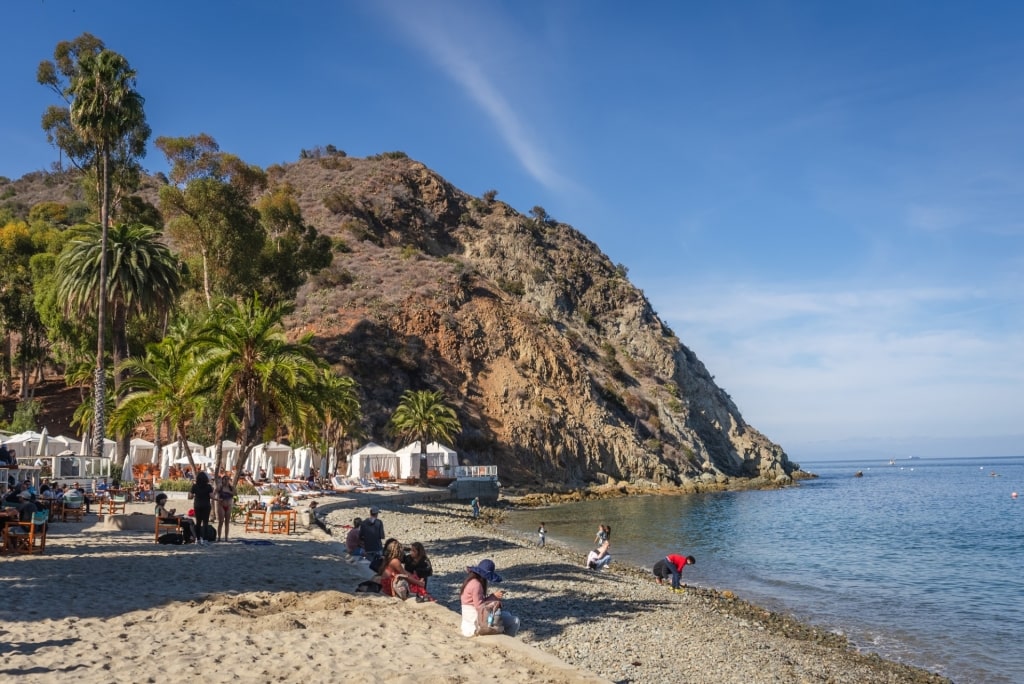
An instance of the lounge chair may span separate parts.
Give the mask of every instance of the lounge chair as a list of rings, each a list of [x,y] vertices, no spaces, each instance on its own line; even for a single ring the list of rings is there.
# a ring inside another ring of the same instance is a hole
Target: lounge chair
[[[4,544],[4,550],[12,553],[27,554],[43,553],[45,549],[46,538],[49,515],[49,511],[43,511],[33,514],[32,522],[6,522],[3,532]]]
[[[379,489],[392,490],[397,490],[401,488],[397,483],[383,482],[379,480],[374,477],[368,477],[370,478],[365,478],[371,485]]]

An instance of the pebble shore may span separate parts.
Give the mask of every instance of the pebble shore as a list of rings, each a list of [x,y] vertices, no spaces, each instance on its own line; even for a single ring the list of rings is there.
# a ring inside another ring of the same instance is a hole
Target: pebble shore
[[[507,608],[522,619],[522,628],[517,638],[568,663],[618,683],[657,684],[668,681],[710,684],[749,684],[753,682],[857,684],[935,684],[951,681],[937,674],[855,651],[842,636],[827,632],[739,600],[726,591],[689,587],[679,595],[656,583],[649,573],[613,562],[608,570],[597,572],[586,569],[578,553],[551,543],[542,549],[529,539],[499,529],[500,511],[486,511],[482,518],[473,520],[465,504],[437,503],[410,505],[381,505],[386,534],[407,544],[418,540],[425,545],[435,570],[428,589],[437,602],[458,612],[459,592],[467,567],[486,557],[493,559],[503,577]],[[337,538],[354,517],[367,515],[364,509],[341,508],[330,511],[328,519]],[[351,592],[355,587],[338,587]]]

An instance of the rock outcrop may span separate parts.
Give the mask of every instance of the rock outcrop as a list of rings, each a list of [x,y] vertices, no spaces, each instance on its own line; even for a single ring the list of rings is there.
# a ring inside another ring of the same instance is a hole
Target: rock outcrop
[[[478,199],[460,191],[423,165],[395,154],[367,160],[333,156],[272,168],[273,178],[299,189],[305,218],[336,241],[334,266],[312,279],[300,293],[293,324],[303,332],[313,332],[323,356],[360,381],[369,432],[379,438],[400,394],[408,388],[442,389],[457,410],[464,429],[456,445],[465,460],[498,465],[504,482],[528,485],[578,486],[622,482],[653,486],[719,484],[735,478],[758,478],[771,483],[787,483],[797,469],[782,449],[746,423],[735,405],[693,353],[664,324],[626,274],[580,232],[537,211],[527,218],[492,196]]]

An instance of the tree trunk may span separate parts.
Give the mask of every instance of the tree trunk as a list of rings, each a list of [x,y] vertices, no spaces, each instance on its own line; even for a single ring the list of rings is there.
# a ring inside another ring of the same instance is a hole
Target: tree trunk
[[[94,399],[94,444],[92,457],[102,457],[105,435],[105,396],[106,390],[105,357],[104,351],[106,332],[107,288],[109,209],[109,191],[110,187],[109,170],[109,150],[105,147],[101,149],[102,179],[100,215],[101,221],[101,244],[99,286],[97,297],[97,351]]]
[[[120,388],[127,374],[121,369],[121,365],[128,357],[127,310],[123,303],[119,303],[114,306],[114,314],[111,324],[114,373],[115,403],[120,405],[121,397]],[[118,449],[118,463],[122,465],[129,451],[131,435],[127,433],[117,435]]]

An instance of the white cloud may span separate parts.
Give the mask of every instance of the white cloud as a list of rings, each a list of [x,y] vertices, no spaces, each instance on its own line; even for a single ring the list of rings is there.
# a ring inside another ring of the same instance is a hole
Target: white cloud
[[[573,185],[557,171],[516,109],[497,85],[497,81],[484,66],[494,58],[496,45],[502,43],[497,33],[505,22],[502,18],[478,19],[465,7],[457,9],[443,3],[386,3],[391,18],[465,93],[487,116],[505,143],[528,174],[550,191],[565,191]],[[470,36],[488,36],[488,44],[473,44]]]
[[[948,439],[1009,434],[1019,429],[1024,396],[1024,321],[1017,321],[1019,328],[1000,332],[990,326],[984,314],[1011,305],[997,299],[1002,295],[955,288],[787,290],[741,286],[687,292],[685,298],[662,287],[652,298],[663,317],[716,377],[716,382],[732,395],[747,421],[786,447],[807,442]]]

